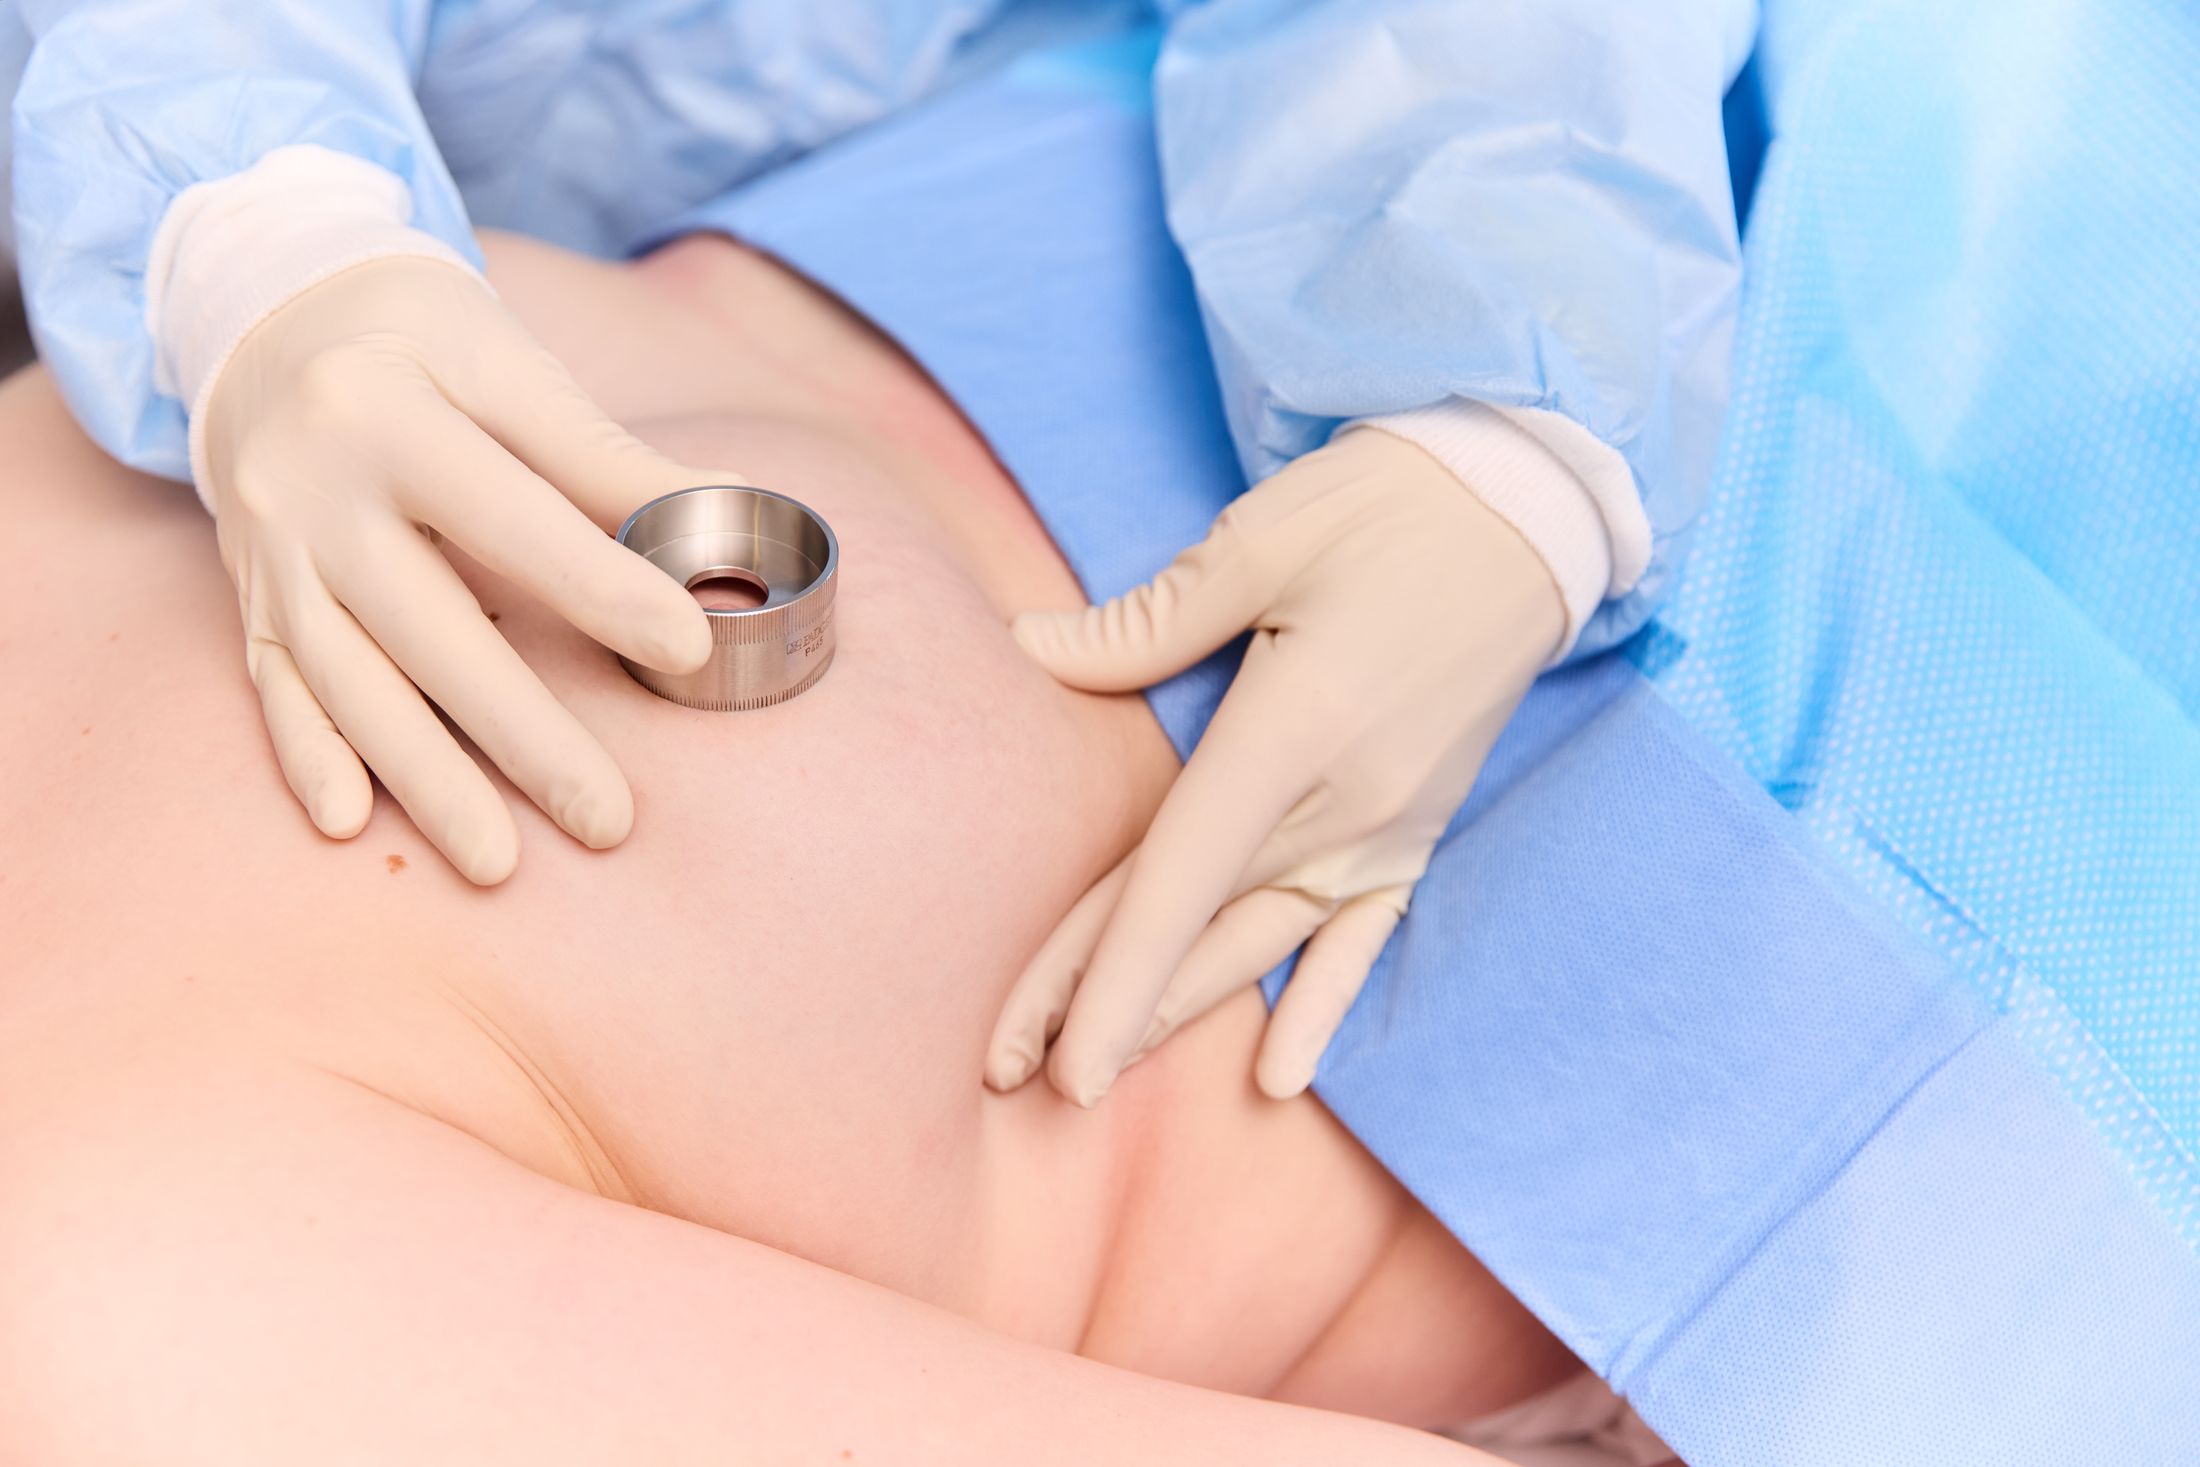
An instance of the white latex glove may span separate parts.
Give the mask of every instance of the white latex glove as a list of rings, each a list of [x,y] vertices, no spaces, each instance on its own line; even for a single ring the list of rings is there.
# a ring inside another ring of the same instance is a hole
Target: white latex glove
[[[1076,1104],[1095,1105],[1125,1065],[1306,944],[1268,1025],[1255,1070],[1260,1089],[1280,1099],[1303,1090],[1504,724],[1561,641],[1566,618],[1557,587],[1530,545],[1433,458],[1392,434],[1360,427],[1252,488],[1154,582],[1084,612],[1023,614],[1013,626],[1022,647],[1064,684],[1095,691],[1136,690],[1180,672],[1250,627],[1254,631],[1236,679],[1138,849],[1076,904],[1012,989],[989,1046],[985,1079],[997,1090],[1023,1084],[1048,1050],[1051,1082]]]
[[[371,812],[370,767],[429,840],[472,882],[500,882],[517,863],[517,826],[495,787],[437,715],[437,707],[564,830],[594,849],[619,843],[632,826],[632,794],[610,756],[540,682],[497,631],[437,546],[439,534],[539,598],[588,635],[639,661],[669,671],[693,670],[707,658],[711,638],[702,609],[682,587],[603,533],[648,497],[727,476],[684,468],[645,446],[605,416],[469,269],[432,259],[396,257],[356,265],[298,294],[251,329],[214,377],[203,415],[203,489],[215,513],[221,554],[238,588],[250,668],[281,769],[317,827],[334,838],[356,834]]]

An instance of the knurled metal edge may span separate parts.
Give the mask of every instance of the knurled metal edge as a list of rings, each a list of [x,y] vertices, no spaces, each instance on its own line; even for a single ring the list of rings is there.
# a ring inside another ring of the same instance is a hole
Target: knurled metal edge
[[[815,667],[795,685],[761,697],[746,699],[689,699],[658,685],[648,676],[637,674],[637,679],[657,696],[681,706],[704,711],[754,711],[788,701],[809,690],[824,674],[833,662],[838,648],[829,648],[822,656]]]
[[[711,615],[709,619],[714,643],[722,645],[745,645],[791,640],[804,633],[819,619],[822,609],[830,609],[830,596],[821,605],[813,593],[776,607],[754,609],[737,613]]]

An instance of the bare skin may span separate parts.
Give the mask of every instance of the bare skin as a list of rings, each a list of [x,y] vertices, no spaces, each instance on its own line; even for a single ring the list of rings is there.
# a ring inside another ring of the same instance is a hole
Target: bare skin
[[[85,443],[36,369],[0,386],[0,516],[12,564],[0,584],[0,769],[0,1459],[30,1463],[385,1461],[1475,1461],[1465,1448],[1362,1418],[1431,1425],[1501,1409],[1578,1367],[1312,1100],[1266,1102],[1249,1083],[1261,1005],[1248,992],[1132,1070],[1094,1114],[1034,1085],[1002,1098],[978,1084],[984,1043],[1006,986],[1062,909],[1134,841],[1176,766],[1142,701],[1069,694],[1023,661],[1002,624],[1016,608],[1079,604],[1078,589],[1018,493],[936,389],[865,325],[764,259],[699,239],[622,268],[498,240],[491,273],[502,295],[609,410],[685,461],[728,463],[819,508],[843,542],[839,662],[812,694],[749,716],[689,713],[643,693],[602,650],[469,565],[468,580],[522,654],[617,758],[637,791],[636,832],[620,850],[588,853],[507,788],[523,828],[521,869],[502,888],[473,889],[445,867],[387,798],[355,841],[321,839],[279,784],[238,653],[234,604],[203,515],[184,490],[127,475]]]

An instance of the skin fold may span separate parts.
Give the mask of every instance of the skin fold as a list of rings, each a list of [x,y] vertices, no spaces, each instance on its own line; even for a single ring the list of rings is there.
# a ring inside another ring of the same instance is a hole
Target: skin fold
[[[1571,1373],[1572,1358],[1309,1098],[1270,1102],[1251,1086],[1261,1002],[1244,991],[1127,1072],[1101,1109],[1081,1113],[1041,1085],[998,1096],[979,1084],[989,1030],[1015,975],[1077,895],[1131,847],[1177,767],[1141,699],[1069,692],[1026,659],[1005,629],[1015,610],[1081,605],[1081,593],[1014,486],[923,374],[855,317],[769,261],[720,240],[687,240],[625,268],[496,239],[490,274],[500,294],[609,412],[682,461],[727,464],[820,510],[843,545],[839,660],[811,694],[753,715],[700,714],[654,699],[561,620],[463,560],[465,579],[503,633],[627,773],[635,831],[618,850],[587,851],[500,780],[521,832],[519,869],[502,887],[469,887],[382,796],[354,840],[319,836],[280,782],[239,653],[236,608],[205,517],[183,489],[128,475],[85,442],[36,368],[2,386],[0,653],[11,695],[0,716],[0,1457],[12,1463],[688,1460],[1467,1462],[1465,1448],[1336,1412],[1430,1426],[1497,1410]]]

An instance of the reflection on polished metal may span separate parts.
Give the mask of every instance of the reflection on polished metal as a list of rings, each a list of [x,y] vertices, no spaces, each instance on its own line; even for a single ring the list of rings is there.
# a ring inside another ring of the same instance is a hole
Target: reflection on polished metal
[[[735,609],[705,607],[713,638],[712,656],[700,670],[682,675],[667,674],[620,658],[628,673],[656,695],[691,708],[747,711],[783,702],[808,690],[827,670],[835,651],[834,610],[838,544],[825,520],[792,498],[752,487],[712,486],[677,491],[643,505],[621,527],[617,539],[685,586],[725,579],[753,583],[766,594],[760,605]]]

